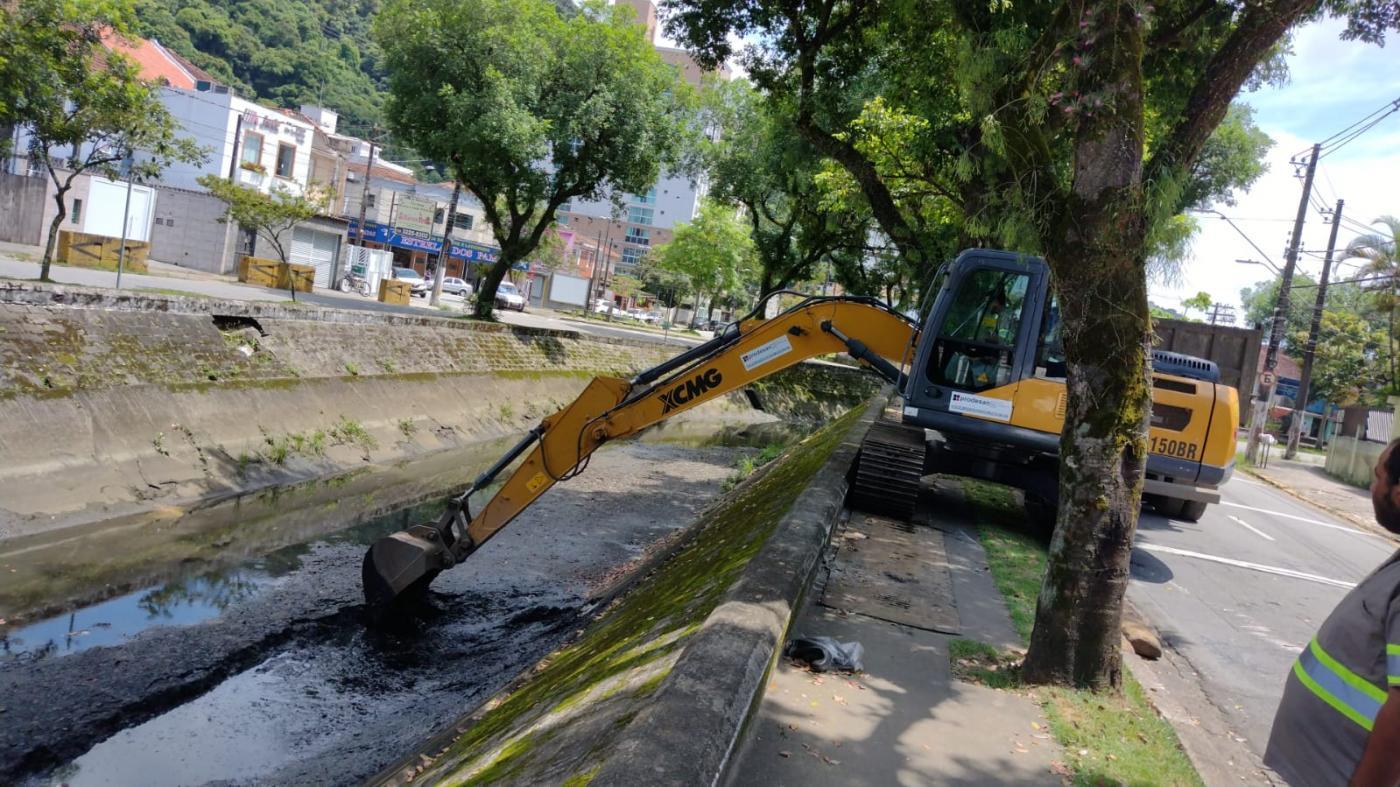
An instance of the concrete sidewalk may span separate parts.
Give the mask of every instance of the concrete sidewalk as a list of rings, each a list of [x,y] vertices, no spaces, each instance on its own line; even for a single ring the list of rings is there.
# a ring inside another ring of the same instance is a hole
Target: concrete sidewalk
[[[1374,532],[1385,533],[1376,523],[1371,499],[1368,491],[1342,482],[1326,474],[1322,467],[1307,460],[1299,461],[1271,457],[1267,467],[1241,468],[1247,477],[1252,477],[1276,487],[1314,506]]]
[[[789,635],[827,636],[863,644],[865,672],[856,675],[812,673],[784,658],[775,669],[751,724],[750,737],[731,772],[731,785],[975,785],[988,784],[1063,785],[1063,749],[1050,735],[1041,709],[1030,697],[962,682],[952,677],[949,660],[951,636],[820,606],[823,589],[820,583],[808,595],[807,603]],[[1002,599],[992,582],[980,542],[966,524],[940,522],[960,625],[959,636],[1006,648],[1020,646]]]

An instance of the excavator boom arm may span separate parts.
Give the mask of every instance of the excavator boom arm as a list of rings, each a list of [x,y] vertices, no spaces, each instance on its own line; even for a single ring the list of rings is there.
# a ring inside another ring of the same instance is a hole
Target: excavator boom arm
[[[438,523],[419,525],[377,541],[366,556],[363,574],[367,602],[372,613],[384,609],[403,593],[425,587],[437,573],[470,555],[553,485],[583,470],[590,455],[606,442],[622,438],[800,362],[819,355],[846,352],[866,362],[892,383],[903,381],[898,367],[917,343],[918,326],[871,298],[811,298],[771,319],[745,319],[717,337],[631,379],[596,377],[570,405],[545,419],[462,495],[452,498]],[[526,457],[508,476],[501,487],[474,515],[470,510],[470,496],[485,489],[522,454]]]

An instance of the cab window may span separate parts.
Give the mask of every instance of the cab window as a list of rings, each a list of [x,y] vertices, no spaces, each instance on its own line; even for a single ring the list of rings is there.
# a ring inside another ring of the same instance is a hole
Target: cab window
[[[1030,278],[1027,274],[989,269],[975,270],[962,280],[939,327],[927,374],[931,381],[966,390],[978,391],[1005,385],[1011,381],[1012,365]]]
[[[1057,297],[1053,296],[1045,312],[1039,334],[1034,373],[1037,377],[1056,378],[1066,378],[1066,366],[1062,336],[1062,324]]]

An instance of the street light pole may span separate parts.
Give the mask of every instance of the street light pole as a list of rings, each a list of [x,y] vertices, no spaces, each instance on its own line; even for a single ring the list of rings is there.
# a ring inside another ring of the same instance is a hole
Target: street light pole
[[[1296,457],[1301,434],[1301,424],[1307,405],[1317,342],[1322,314],[1325,306],[1329,275],[1339,228],[1343,214],[1344,200],[1338,199],[1332,218],[1332,226],[1317,293],[1295,401],[1294,411],[1289,430],[1285,459],[1292,459]]]
[[[1276,387],[1276,378],[1273,373],[1277,365],[1277,357],[1289,306],[1289,295],[1296,266],[1302,233],[1320,150],[1320,144],[1314,144],[1305,174],[1302,194],[1295,218],[1293,233],[1288,248],[1278,297],[1276,301],[1265,361],[1265,368],[1269,381],[1259,400],[1255,403],[1247,451],[1248,457],[1255,457]]]
[[[128,235],[129,213],[132,191],[132,179],[133,153],[128,151],[124,164],[126,183],[126,191],[116,276],[116,289],[120,289],[124,264],[125,250]]]

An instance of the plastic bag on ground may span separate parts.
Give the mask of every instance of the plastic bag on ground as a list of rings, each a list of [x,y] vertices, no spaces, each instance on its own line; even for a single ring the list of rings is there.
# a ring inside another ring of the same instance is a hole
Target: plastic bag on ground
[[[840,671],[857,672],[863,671],[862,657],[864,647],[858,642],[839,642],[830,637],[803,637],[799,636],[791,641],[784,650],[784,655],[809,665],[812,670],[818,672]]]

